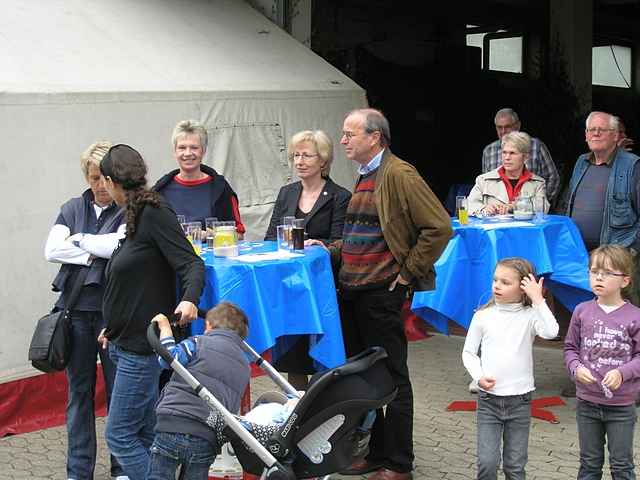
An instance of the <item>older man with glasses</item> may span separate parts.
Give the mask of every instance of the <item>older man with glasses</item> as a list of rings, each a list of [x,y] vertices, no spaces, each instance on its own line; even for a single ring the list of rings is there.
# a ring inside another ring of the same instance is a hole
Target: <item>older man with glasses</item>
[[[633,253],[637,252],[640,244],[638,237],[640,229],[640,189],[638,185],[640,178],[640,170],[637,166],[639,157],[620,146],[620,127],[618,117],[605,112],[594,111],[589,114],[586,120],[585,138],[590,150],[577,159],[570,182],[567,213],[575,222],[585,243],[587,250],[592,250],[603,244],[615,244],[630,248]],[[635,271],[631,289],[627,293],[631,302],[638,306],[640,297],[637,290],[640,283],[638,258],[635,254]],[[569,397],[575,396],[575,384],[562,390],[562,395]],[[606,275],[608,272],[591,272],[592,275]]]
[[[526,165],[528,170],[546,180],[546,194],[547,198],[552,205],[558,195],[560,188],[560,178],[556,166],[546,145],[539,138],[531,137],[531,151]],[[503,136],[514,131],[520,131],[521,125],[518,114],[512,108],[502,108],[496,114],[494,120],[498,139],[485,147],[483,151],[482,164],[482,174],[498,168],[502,165],[501,152],[501,141]]]
[[[452,233],[450,218],[440,202],[414,167],[394,155],[390,149],[391,138],[388,120],[380,111],[373,109],[358,109],[345,116],[341,141],[347,158],[358,164],[359,177],[346,211],[342,239],[329,245],[330,252],[340,266],[338,276],[340,313],[346,353],[353,356],[372,346],[383,346],[388,353],[387,364],[397,389],[396,397],[388,404],[384,412],[380,408],[373,424],[368,455],[341,474],[358,475],[376,471],[368,480],[411,480],[413,467],[413,394],[407,362],[408,348],[400,312],[411,287],[421,290],[432,290],[435,286],[435,263],[445,248]],[[309,243],[323,244],[316,239]]]
[[[587,118],[585,136],[590,152],[582,155],[577,159],[569,185],[568,214],[577,225],[588,250],[592,250],[602,244],[617,244],[637,250],[640,225],[640,190],[637,185],[640,180],[640,171],[637,167],[638,156],[618,146],[619,134],[618,118],[605,112],[591,112]]]

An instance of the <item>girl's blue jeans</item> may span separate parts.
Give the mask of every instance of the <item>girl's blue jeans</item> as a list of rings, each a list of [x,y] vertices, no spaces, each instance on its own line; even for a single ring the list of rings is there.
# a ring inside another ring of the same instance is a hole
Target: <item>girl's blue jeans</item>
[[[576,415],[580,449],[580,465],[577,480],[590,480],[601,479],[605,456],[604,452],[605,442],[609,452],[609,461],[612,480],[630,480],[636,478],[634,469],[633,452],[633,443],[634,429],[637,417],[635,405],[621,406],[611,406],[589,402],[578,398],[577,402]]]
[[[497,480],[497,472],[500,465],[501,455],[500,449],[502,443],[502,460],[504,476],[508,480],[525,480],[525,468],[528,458],[528,443],[531,418],[531,392],[522,395],[504,396],[497,396],[480,391],[478,395],[477,420],[477,452],[478,456],[477,475],[478,480]]]

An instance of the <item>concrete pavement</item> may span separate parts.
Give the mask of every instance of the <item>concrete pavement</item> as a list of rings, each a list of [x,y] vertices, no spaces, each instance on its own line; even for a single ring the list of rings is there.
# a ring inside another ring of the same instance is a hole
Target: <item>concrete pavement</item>
[[[426,340],[410,344],[410,363],[415,399],[414,439],[416,460],[414,478],[458,480],[475,478],[476,425],[474,412],[447,412],[446,407],[451,401],[475,399],[467,390],[469,380],[460,358],[463,341],[461,337],[437,335]],[[578,464],[578,451],[575,418],[575,399],[565,399],[567,406],[550,408],[560,420],[559,424],[533,419],[531,429],[527,475],[530,480],[556,480],[576,478]],[[0,439],[0,478],[8,480],[21,479],[65,479],[66,432],[64,426],[41,431]],[[567,382],[562,363],[562,353],[559,348],[535,347],[535,355],[537,391],[533,397],[556,395]],[[108,457],[103,435],[104,419],[98,419],[99,456],[95,479],[108,480]],[[262,377],[252,382],[254,396],[266,389],[272,390],[274,385]],[[355,478],[336,475],[331,478]],[[611,479],[606,471],[603,478]]]

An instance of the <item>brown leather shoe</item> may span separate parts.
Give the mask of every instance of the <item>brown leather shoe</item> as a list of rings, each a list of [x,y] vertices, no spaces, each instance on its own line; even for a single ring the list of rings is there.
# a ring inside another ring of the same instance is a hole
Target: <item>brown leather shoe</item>
[[[366,459],[361,459],[354,462],[350,467],[338,473],[342,475],[361,475],[378,470],[382,467],[382,463],[375,462],[371,462]]]
[[[396,472],[392,470],[385,468],[381,468],[376,472],[372,475],[368,477],[368,480],[413,480],[412,472]]]

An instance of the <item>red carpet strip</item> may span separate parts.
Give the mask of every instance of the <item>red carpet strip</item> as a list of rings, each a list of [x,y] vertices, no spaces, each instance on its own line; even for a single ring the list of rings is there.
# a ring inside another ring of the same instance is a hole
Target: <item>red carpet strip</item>
[[[552,411],[545,410],[545,407],[560,406],[567,405],[559,396],[552,396],[550,397],[542,397],[532,400],[531,405],[531,413],[532,417],[547,421],[556,424],[560,422]],[[470,401],[454,401],[449,404],[446,409],[448,411],[476,411],[477,407],[476,400]]]

